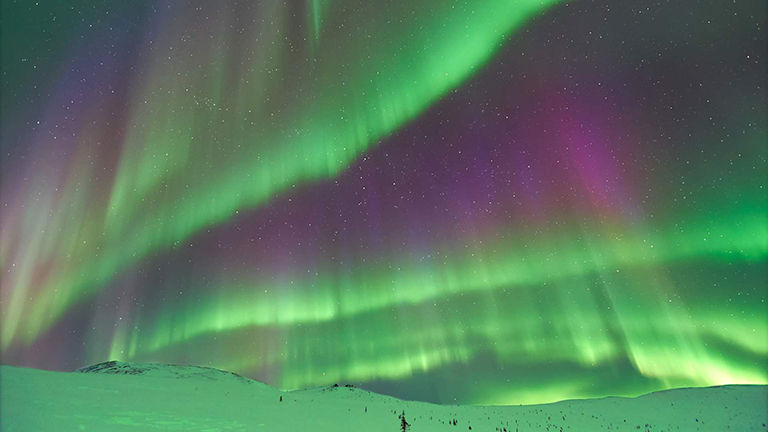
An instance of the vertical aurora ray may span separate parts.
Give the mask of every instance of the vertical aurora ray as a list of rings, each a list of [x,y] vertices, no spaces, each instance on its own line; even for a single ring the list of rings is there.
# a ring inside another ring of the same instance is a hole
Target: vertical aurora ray
[[[36,58],[50,40],[3,51],[3,89],[39,89],[33,98],[9,90],[3,114],[0,249],[3,362],[63,370],[108,359],[204,364],[236,371],[287,389],[346,381],[405,398],[454,403],[516,404],[595,396],[630,395],[672,387],[767,382],[768,340],[768,219],[764,31],[758,24],[766,5],[755,2],[658,5],[512,0],[403,3],[311,0],[303,2],[234,2],[226,5],[148,1],[139,14],[110,5],[88,12],[97,22],[74,19],[60,29],[57,56]],[[21,72],[32,63],[53,71],[50,82]]]

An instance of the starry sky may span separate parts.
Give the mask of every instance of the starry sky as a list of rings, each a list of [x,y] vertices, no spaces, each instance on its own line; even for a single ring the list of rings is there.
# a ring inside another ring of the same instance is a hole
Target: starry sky
[[[0,343],[3,363],[63,371],[110,359],[206,365],[236,372],[287,390],[343,382],[407,399],[466,404],[515,404],[612,395],[634,395],[668,388],[736,383],[768,383],[768,165],[765,46],[766,2],[759,0],[648,1],[468,0],[403,2],[372,0],[235,1],[10,1],[3,1],[0,193]]]

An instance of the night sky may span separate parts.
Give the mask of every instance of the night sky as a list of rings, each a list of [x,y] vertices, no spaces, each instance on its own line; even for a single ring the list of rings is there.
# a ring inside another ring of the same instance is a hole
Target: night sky
[[[445,403],[514,404],[611,395],[632,395],[669,388],[734,383],[768,383],[768,109],[766,105],[766,4],[765,0],[629,1],[484,0],[444,1],[319,0],[293,1],[2,1],[2,182],[0,189],[1,346],[3,363],[63,371],[110,359],[206,365],[240,373],[286,390],[345,382],[399,397]]]

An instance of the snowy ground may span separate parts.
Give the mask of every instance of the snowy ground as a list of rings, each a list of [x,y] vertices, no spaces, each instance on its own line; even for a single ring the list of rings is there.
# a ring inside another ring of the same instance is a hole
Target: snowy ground
[[[643,431],[650,432],[673,431],[768,431],[768,386],[729,386],[664,391],[636,398],[610,398],[561,402],[543,405],[493,407],[445,406],[400,400],[345,386],[320,388],[291,392],[282,392],[259,382],[213,369],[186,366],[111,364],[95,367],[88,373],[65,373],[0,366],[0,431],[267,431],[401,431],[400,413],[404,412],[411,432],[430,431]]]

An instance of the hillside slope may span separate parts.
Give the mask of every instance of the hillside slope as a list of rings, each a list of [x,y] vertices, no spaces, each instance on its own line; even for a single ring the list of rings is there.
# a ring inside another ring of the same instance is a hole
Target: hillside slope
[[[5,366],[0,367],[0,428],[3,432],[24,431],[299,431],[400,431],[400,414],[404,412],[411,432],[432,431],[642,431],[768,431],[768,387],[742,385],[665,391],[634,398],[610,398],[561,402],[543,405],[494,407],[446,406],[401,400],[345,386],[317,388],[292,392],[282,392],[259,382],[215,369],[182,366],[105,363],[74,373],[54,372]]]

